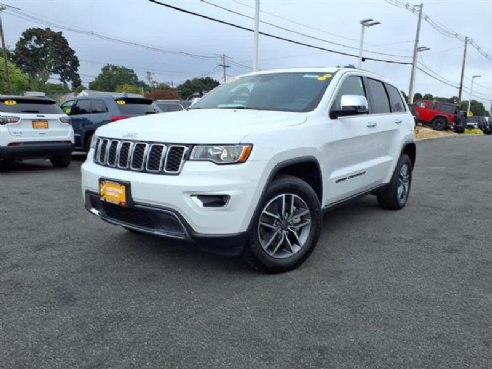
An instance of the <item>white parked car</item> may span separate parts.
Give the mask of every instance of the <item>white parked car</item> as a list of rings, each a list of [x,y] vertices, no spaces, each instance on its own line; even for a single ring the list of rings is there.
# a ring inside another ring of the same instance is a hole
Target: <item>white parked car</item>
[[[74,141],[74,134],[70,119],[53,100],[41,97],[28,97],[0,95],[0,160],[17,160],[39,158],[49,158],[53,166],[63,168],[68,167],[71,161],[71,157]]]
[[[244,75],[211,91],[187,111],[132,118],[118,124],[103,126],[96,131],[87,160],[82,167],[82,187],[87,209],[107,222],[122,226],[129,230],[180,239],[191,240],[203,248],[228,255],[241,255],[257,269],[268,272],[281,272],[297,267],[312,253],[321,231],[323,211],[364,194],[374,194],[383,208],[396,210],[404,207],[408,199],[416,153],[413,117],[398,90],[384,78],[365,71],[349,68],[310,68],[267,71]]]

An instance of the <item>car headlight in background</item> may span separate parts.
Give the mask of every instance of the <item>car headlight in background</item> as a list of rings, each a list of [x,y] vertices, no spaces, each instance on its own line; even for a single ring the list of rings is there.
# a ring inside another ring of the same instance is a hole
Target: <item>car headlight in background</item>
[[[252,145],[199,145],[194,147],[189,160],[204,161],[210,161],[217,164],[225,164],[244,163],[248,158],[252,150]]]
[[[94,133],[91,138],[90,145],[90,149],[94,149],[96,145],[97,139],[97,137]]]

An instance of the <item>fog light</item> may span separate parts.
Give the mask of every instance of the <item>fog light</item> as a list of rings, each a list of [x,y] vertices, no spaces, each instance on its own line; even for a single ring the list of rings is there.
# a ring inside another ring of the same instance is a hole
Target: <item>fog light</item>
[[[200,206],[205,207],[217,208],[226,206],[230,200],[230,196],[228,195],[193,195],[192,197]]]

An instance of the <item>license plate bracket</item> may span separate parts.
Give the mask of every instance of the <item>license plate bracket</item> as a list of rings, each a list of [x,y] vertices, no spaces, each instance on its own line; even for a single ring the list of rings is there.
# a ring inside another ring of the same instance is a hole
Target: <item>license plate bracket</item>
[[[126,207],[130,206],[132,202],[131,197],[130,183],[128,182],[121,181],[103,178],[101,178],[99,182],[99,192],[101,201],[111,203],[119,206]]]

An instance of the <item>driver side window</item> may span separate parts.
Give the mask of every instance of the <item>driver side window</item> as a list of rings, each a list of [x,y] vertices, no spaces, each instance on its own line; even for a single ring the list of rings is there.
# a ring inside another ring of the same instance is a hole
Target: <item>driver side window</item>
[[[355,95],[366,96],[363,82],[362,77],[356,76],[349,76],[343,81],[341,86],[339,89],[333,104],[331,110],[341,110],[341,106],[340,104],[342,95]]]

